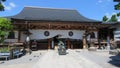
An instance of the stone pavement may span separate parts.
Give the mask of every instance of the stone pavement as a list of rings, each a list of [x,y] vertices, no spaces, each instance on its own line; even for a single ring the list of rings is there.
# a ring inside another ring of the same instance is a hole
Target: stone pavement
[[[79,52],[76,52],[81,56],[87,59],[88,60],[89,60],[99,65],[103,68],[120,68],[118,67],[113,65],[109,62],[113,59],[109,58],[114,55],[109,54],[109,51],[108,50],[94,51],[83,51],[83,50]]]
[[[113,65],[109,62],[112,60],[110,59],[115,57],[112,57],[113,56],[109,54],[109,51],[90,51],[82,49],[83,50],[70,50],[72,49],[68,50],[70,49],[67,50],[68,54],[66,55],[58,55],[58,54],[57,50],[49,50],[41,52],[42,51],[36,51],[30,55],[27,55],[17,59],[6,61],[5,62],[5,63],[0,64],[0,68],[119,68],[119,65],[118,67]],[[115,65],[116,63],[118,64],[119,61],[119,64],[120,62],[119,60],[118,62],[116,62],[115,60]],[[42,55],[39,54],[42,53]],[[114,61],[111,62],[114,63]]]
[[[28,54],[19,58],[10,60],[8,61],[0,61],[0,68],[32,68],[33,65],[37,62],[38,62],[38,61],[42,56],[43,58],[43,55],[48,51],[46,50],[42,50],[44,51],[41,50],[39,51],[32,51],[34,52],[30,55]]]
[[[33,67],[34,68],[102,68],[102,67],[95,63],[86,59],[78,54],[73,50],[69,50],[67,55],[58,55],[57,51],[55,50],[52,50],[48,51],[48,52],[45,56],[44,54],[44,58],[43,56]]]

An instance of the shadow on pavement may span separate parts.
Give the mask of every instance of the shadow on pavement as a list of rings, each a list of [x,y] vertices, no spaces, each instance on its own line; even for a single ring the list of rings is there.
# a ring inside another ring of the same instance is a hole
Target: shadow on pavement
[[[109,57],[111,60],[107,63],[109,63],[117,67],[120,67],[120,53],[117,55]]]

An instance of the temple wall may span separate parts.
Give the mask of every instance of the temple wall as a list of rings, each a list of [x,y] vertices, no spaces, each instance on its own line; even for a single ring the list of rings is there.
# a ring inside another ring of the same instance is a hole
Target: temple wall
[[[115,29],[120,31],[120,25],[116,25],[117,29]]]
[[[114,33],[114,40],[116,41],[120,41],[120,30],[115,30]]]
[[[116,30],[114,32],[114,41],[120,41],[120,25],[116,25]]]
[[[51,38],[59,34],[62,35],[61,38],[66,38],[77,39],[81,39],[81,41],[83,37],[82,37],[84,32],[86,31],[83,30],[31,30],[29,31],[33,34],[30,35],[30,39],[39,39],[37,40],[42,39],[46,39]],[[24,42],[26,39],[26,35],[22,33],[21,34],[21,42]],[[49,36],[45,36],[44,33],[45,31],[49,31]],[[69,36],[68,33],[71,31],[73,32],[73,36]],[[95,33],[95,37],[97,38],[97,32],[93,32]],[[89,37],[88,38],[89,40]]]
[[[76,39],[81,39],[82,40],[84,32],[86,32],[84,30],[30,30],[30,31],[32,34],[30,36],[31,41],[33,39],[39,39],[37,40],[42,39],[46,39],[51,38],[59,34],[62,35],[61,38],[65,38]],[[15,39],[6,39],[6,42],[17,42],[18,40],[18,31],[15,31]],[[25,41],[27,36],[25,34],[24,35],[22,31],[21,34],[21,38],[20,38],[22,43],[23,42]],[[49,33],[49,36],[45,36],[44,33],[46,31],[50,32]],[[69,34],[67,34],[71,31],[73,32],[73,36],[69,36]],[[95,37],[97,38],[97,32],[93,32],[95,33]],[[91,36],[88,36],[88,41],[90,37]]]
[[[29,38],[34,39],[44,39],[51,38],[59,34],[63,36],[60,38],[67,38],[78,39],[82,39],[83,33],[86,31],[75,30],[31,30],[29,31],[33,34],[29,36],[31,37]],[[49,36],[45,36],[44,33],[45,31],[49,31]],[[72,31],[73,32],[73,36],[70,36],[68,35],[69,31]]]
[[[24,42],[26,39],[27,35],[23,34],[23,32],[21,32],[21,42]]]

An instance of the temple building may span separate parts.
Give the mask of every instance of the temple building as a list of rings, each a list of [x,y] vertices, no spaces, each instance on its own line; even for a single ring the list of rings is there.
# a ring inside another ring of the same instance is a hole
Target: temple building
[[[120,22],[113,22],[111,27],[110,28],[114,29],[113,33],[114,35],[114,39],[115,45],[118,47],[116,48],[120,48]]]
[[[36,41],[37,43],[36,49],[38,50],[41,49],[54,49],[54,48],[57,44],[57,40],[56,36],[60,36],[59,39],[63,41],[66,46],[66,48],[77,49],[88,47],[88,46],[83,45],[91,41],[91,38],[94,39],[94,43],[95,41],[97,45],[99,38],[100,39],[107,39],[108,35],[110,37],[108,38],[113,38],[113,30],[108,28],[112,25],[110,24],[103,24],[102,21],[92,20],[94,19],[89,19],[81,15],[77,10],[71,9],[62,9],[48,8],[30,7],[25,7],[19,14],[12,16],[7,17],[7,18],[11,19],[12,23],[15,27],[14,28],[14,35],[15,35],[12,41],[21,42],[25,42],[27,37],[29,36],[31,47],[32,50],[32,42]],[[85,42],[84,43],[84,39],[85,37],[87,41]]]

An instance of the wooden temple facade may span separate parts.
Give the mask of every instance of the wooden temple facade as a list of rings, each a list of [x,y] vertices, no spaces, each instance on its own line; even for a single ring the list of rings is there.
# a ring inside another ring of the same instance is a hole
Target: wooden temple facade
[[[97,42],[98,41],[100,34],[100,30],[108,28],[112,25],[108,24],[103,24],[101,23],[103,22],[90,19],[87,18],[78,13],[76,10],[65,9],[61,9],[43,8],[29,7],[25,7],[20,13],[14,16],[11,16],[7,18],[11,19],[12,23],[15,27],[14,28],[16,31],[16,37],[18,40],[18,42],[25,42],[27,36],[31,37],[30,38],[31,49],[32,49],[33,41],[35,41],[36,39],[37,45],[36,49],[54,49],[54,48],[57,44],[54,36],[61,35],[61,39],[65,44],[67,49],[68,48],[82,48],[86,47],[86,44],[83,39],[86,32],[91,32],[95,33],[95,35],[94,40],[95,38]],[[105,30],[101,31],[104,32],[104,31]],[[108,33],[107,35],[109,35]]]

